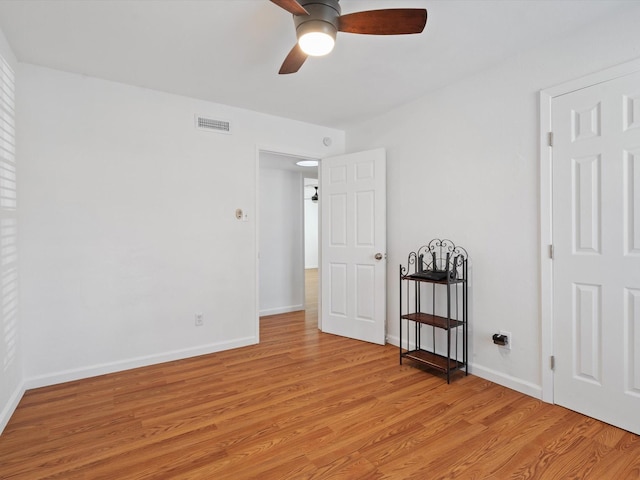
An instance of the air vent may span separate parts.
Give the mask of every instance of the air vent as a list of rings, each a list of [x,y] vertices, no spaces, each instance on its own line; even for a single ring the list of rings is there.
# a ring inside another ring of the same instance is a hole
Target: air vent
[[[196,115],[195,120],[196,128],[202,130],[226,134],[231,134],[231,123],[226,120],[215,119],[206,117],[200,115]]]

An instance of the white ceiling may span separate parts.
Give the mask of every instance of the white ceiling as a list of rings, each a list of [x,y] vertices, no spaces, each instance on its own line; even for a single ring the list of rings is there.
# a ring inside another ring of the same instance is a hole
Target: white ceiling
[[[341,1],[343,13],[374,9],[400,7],[428,8],[428,20],[425,32],[420,35],[385,37],[339,34],[335,50],[327,57],[308,59],[298,74],[277,75],[280,65],[296,41],[291,15],[266,0],[0,0],[0,25],[19,61],[207,100],[337,128],[386,111],[444,85],[487,68],[523,50],[568,34],[619,10],[637,5],[637,0],[346,0]]]

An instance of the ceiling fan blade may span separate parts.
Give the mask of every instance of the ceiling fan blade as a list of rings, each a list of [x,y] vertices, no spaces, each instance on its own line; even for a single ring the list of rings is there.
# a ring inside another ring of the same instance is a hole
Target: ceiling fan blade
[[[348,33],[378,35],[389,35],[412,34],[421,33],[424,29],[427,19],[427,13],[426,9],[385,9],[381,10],[364,11],[343,15],[339,18],[339,31]]]
[[[275,4],[279,6],[290,13],[294,15],[309,15],[306,9],[295,0],[270,0]]]
[[[296,44],[286,57],[279,71],[279,74],[289,74],[297,72],[303,64],[307,58],[307,54],[304,53],[297,43]]]

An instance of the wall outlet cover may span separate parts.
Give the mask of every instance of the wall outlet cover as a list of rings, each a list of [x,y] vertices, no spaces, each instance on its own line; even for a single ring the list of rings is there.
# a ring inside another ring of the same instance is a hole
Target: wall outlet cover
[[[505,330],[501,330],[498,332],[502,335],[505,335],[508,339],[508,341],[506,345],[498,347],[507,350],[511,350],[512,348],[513,341],[511,332],[503,331]]]

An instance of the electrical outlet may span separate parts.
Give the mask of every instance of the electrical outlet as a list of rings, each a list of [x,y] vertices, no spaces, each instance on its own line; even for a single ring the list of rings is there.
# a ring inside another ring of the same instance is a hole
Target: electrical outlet
[[[203,326],[204,321],[203,320],[203,314],[201,313],[196,313],[195,316],[195,326]]]
[[[507,337],[507,341],[506,345],[499,347],[504,349],[511,350],[512,348],[512,336],[511,332],[500,330],[499,334],[503,335]]]

